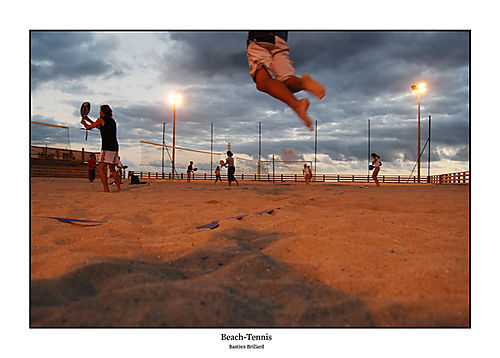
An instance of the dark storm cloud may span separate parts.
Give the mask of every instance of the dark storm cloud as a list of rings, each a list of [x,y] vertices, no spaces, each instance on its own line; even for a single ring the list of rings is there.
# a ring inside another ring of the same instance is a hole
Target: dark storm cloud
[[[246,32],[171,32],[165,37],[169,44],[168,49],[163,52],[160,70],[162,73],[162,79],[169,81],[193,81],[193,83],[219,77],[224,77],[228,78],[235,77],[239,79],[246,75],[248,76],[246,50]]]
[[[106,41],[97,41],[93,33],[85,32],[51,32],[35,31],[31,33],[31,82],[33,90],[37,89],[40,84],[47,81],[58,81],[65,80],[73,83],[79,81],[81,86],[85,86],[85,77],[102,75],[115,76],[123,75],[121,71],[113,66],[107,59],[115,46],[112,42]]]

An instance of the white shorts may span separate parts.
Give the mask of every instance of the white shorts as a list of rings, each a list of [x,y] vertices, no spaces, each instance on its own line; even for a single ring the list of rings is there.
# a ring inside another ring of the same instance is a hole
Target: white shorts
[[[257,42],[256,40],[252,40],[248,46],[247,53],[251,77],[255,80],[255,74],[258,69],[263,66],[267,70],[271,77],[283,82],[292,76],[296,76],[296,73],[292,63],[289,57],[289,48],[286,42],[280,37],[275,35],[275,44],[264,42]]]
[[[118,165],[119,161],[118,156],[118,151],[113,151],[101,150],[101,151],[98,162],[101,163],[109,164],[114,165]]]

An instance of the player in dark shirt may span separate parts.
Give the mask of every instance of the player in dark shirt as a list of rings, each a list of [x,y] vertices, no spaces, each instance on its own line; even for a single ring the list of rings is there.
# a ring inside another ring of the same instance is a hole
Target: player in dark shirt
[[[102,105],[100,108],[100,117],[94,122],[86,116],[80,121],[86,129],[98,128],[100,130],[102,143],[101,151],[99,159],[98,169],[105,192],[109,192],[108,179],[106,173],[106,167],[111,171],[117,187],[117,191],[120,192],[121,190],[119,175],[115,168],[119,162],[118,151],[119,149],[116,132],[116,122],[112,116],[113,114],[112,110],[109,105]]]

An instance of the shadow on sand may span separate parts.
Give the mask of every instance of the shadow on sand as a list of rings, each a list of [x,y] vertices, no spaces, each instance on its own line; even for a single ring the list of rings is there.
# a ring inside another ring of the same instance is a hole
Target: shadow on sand
[[[362,327],[375,325],[373,318],[362,301],[351,294],[333,289],[325,285],[311,282],[295,274],[285,262],[273,258],[262,253],[264,248],[279,239],[279,234],[245,229],[230,229],[212,234],[213,244],[199,248],[180,258],[162,263],[124,259],[104,258],[102,262],[86,265],[55,279],[32,279],[31,284],[31,327],[259,327],[342,327],[349,326]]]

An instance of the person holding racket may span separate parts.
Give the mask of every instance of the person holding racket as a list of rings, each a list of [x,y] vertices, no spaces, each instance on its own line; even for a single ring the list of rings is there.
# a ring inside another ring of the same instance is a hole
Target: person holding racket
[[[191,181],[192,173],[197,170],[197,168],[193,168],[193,161],[190,161],[190,163],[187,169],[187,182],[189,183]]]
[[[109,192],[108,179],[106,173],[106,166],[111,171],[117,187],[117,191],[121,192],[120,180],[119,175],[115,168],[119,161],[118,153],[119,147],[117,139],[117,128],[116,123],[113,117],[112,118],[113,112],[109,105],[105,104],[100,106],[100,117],[95,122],[90,119],[87,114],[82,109],[82,115],[81,124],[88,130],[95,128],[99,129],[101,136],[102,143],[100,156],[98,161],[99,163],[97,168],[104,188],[104,192]],[[90,110],[90,105],[87,101],[89,108]]]
[[[380,156],[375,153],[371,153],[371,157],[373,158],[372,164],[373,168],[372,178],[373,178],[377,186],[380,186],[377,176],[380,170],[380,165],[381,167],[382,163],[380,160]]]
[[[235,181],[237,186],[239,183],[235,177],[234,175],[235,173],[235,168],[233,154],[229,149],[227,152],[227,157],[225,162],[221,160],[220,164],[224,167],[228,166],[228,180],[229,186],[231,186],[231,182]]]

